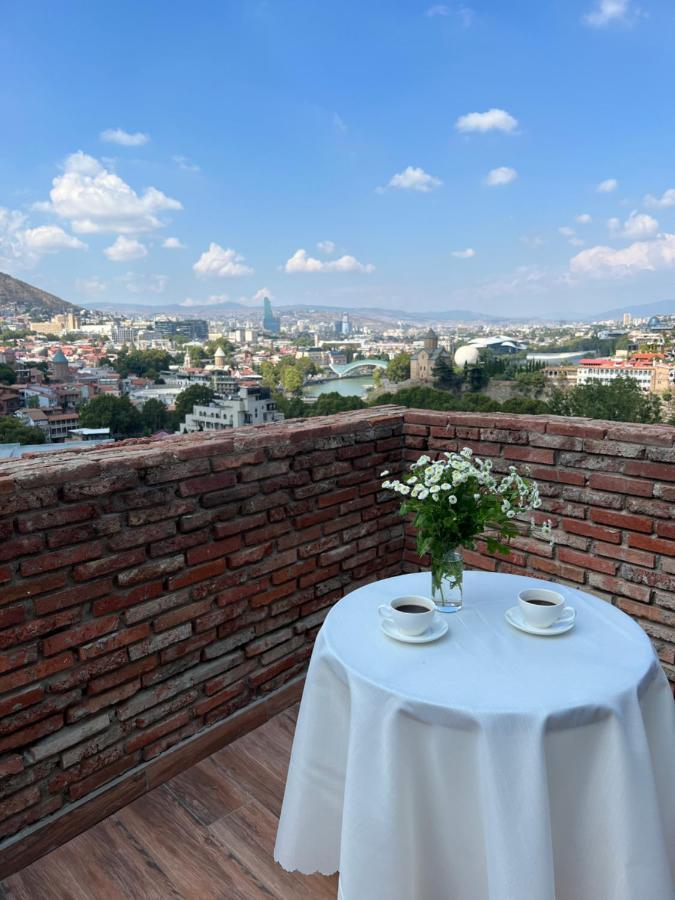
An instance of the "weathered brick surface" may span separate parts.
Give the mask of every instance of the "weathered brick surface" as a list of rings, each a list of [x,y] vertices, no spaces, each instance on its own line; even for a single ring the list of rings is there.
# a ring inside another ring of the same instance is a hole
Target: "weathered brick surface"
[[[436,412],[387,408],[212,434],[175,437],[159,443],[133,441],[109,450],[0,463],[0,793],[7,803],[0,821],[0,837],[8,836],[82,797],[292,679],[306,667],[316,633],[331,605],[356,585],[420,567],[412,533],[397,515],[398,502],[380,488],[380,471],[398,472],[423,452],[437,453],[467,446],[491,458],[496,471],[529,465],[545,499],[536,519],[552,518],[556,539],[553,545],[529,536],[516,539],[508,559],[489,554],[482,543],[464,555],[469,568],[520,573],[566,582],[601,596],[634,617],[651,637],[667,673],[675,682],[675,428],[548,417]]]
[[[132,442],[115,448],[40,460],[8,461],[0,465],[0,766],[5,797],[0,818],[0,837],[5,837],[84,796],[295,677],[306,666],[316,632],[329,608],[367,567],[382,578],[402,571],[402,551],[392,554],[388,541],[403,536],[403,523],[392,516],[393,502],[379,490],[379,471],[397,466],[403,455],[403,410],[385,408],[330,418],[167,440],[160,444]],[[333,562],[322,555],[346,546]]]

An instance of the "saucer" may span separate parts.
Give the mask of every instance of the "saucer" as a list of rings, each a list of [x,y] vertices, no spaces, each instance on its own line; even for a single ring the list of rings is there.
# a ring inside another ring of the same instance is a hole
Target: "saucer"
[[[554,623],[551,627],[541,628],[530,625],[523,619],[519,606],[513,606],[506,611],[505,616],[507,622],[519,630],[531,634],[541,636],[553,636],[562,634],[568,631],[574,627],[576,616],[569,620]]]
[[[401,632],[387,619],[380,620],[380,626],[382,630],[388,637],[402,642],[420,644],[434,641],[443,636],[448,630],[448,625],[447,621],[437,618],[427,630],[419,635],[408,635]]]

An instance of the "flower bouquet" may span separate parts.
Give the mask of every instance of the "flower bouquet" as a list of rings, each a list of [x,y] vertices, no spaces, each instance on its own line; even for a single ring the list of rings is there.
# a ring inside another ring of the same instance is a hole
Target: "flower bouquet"
[[[519,515],[542,506],[537,483],[520,475],[515,466],[510,466],[507,475],[499,476],[492,473],[492,462],[474,456],[471,449],[465,448],[458,453],[448,452],[434,462],[426,454],[411,464],[409,473],[400,480],[384,480],[383,487],[402,496],[401,515],[414,514],[413,523],[417,532],[417,550],[421,557],[429,553],[431,561],[432,597],[441,611],[453,611],[461,608],[463,569],[461,548],[473,548],[479,538],[485,541],[488,551],[508,555],[510,539],[523,532],[523,523],[516,520]],[[551,538],[551,521],[541,525],[540,536]],[[382,478],[390,474],[385,470]]]

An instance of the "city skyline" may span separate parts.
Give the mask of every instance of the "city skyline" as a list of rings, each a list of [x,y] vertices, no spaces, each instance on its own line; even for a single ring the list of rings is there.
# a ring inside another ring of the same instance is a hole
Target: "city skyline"
[[[675,18],[665,3],[636,4],[627,0],[582,0],[545,9],[531,1],[504,9],[496,2],[359,6],[351,3],[306,14],[301,5],[236,2],[201,19],[184,11],[121,3],[110,23],[85,4],[69,3],[79,25],[35,14],[38,3],[8,10],[0,45],[0,77],[11,88],[0,96],[0,113],[12,136],[0,150],[0,269],[84,306],[136,303],[189,310],[230,301],[259,308],[265,295],[278,305],[474,310],[478,313],[557,316],[657,301],[670,297],[675,253],[675,176],[671,163],[675,126],[657,112],[667,107],[669,65]],[[649,72],[649,92],[635,76]]]

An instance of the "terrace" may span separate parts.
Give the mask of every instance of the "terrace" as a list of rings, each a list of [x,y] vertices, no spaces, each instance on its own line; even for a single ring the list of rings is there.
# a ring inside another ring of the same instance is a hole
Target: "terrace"
[[[43,880],[63,887],[58,896],[93,896],[80,887],[97,872],[103,880],[97,896],[335,896],[335,880],[290,877],[271,863],[271,846],[293,726],[292,708],[299,698],[312,644],[329,607],[357,585],[419,568],[412,535],[397,514],[397,502],[380,489],[382,469],[395,471],[419,455],[468,446],[502,470],[512,464],[530,466],[555,527],[555,546],[532,538],[517,539],[509,559],[497,559],[481,547],[465,554],[468,567],[533,575],[571,584],[605,599],[635,618],[652,638],[667,675],[675,683],[675,428],[560,418],[423,411],[383,407],[328,417],[119,445],[43,458],[6,461],[0,467],[0,873],[8,896],[39,897]],[[181,880],[168,848],[190,846],[206,885],[199,891]],[[154,888],[134,894],[153,871]]]

